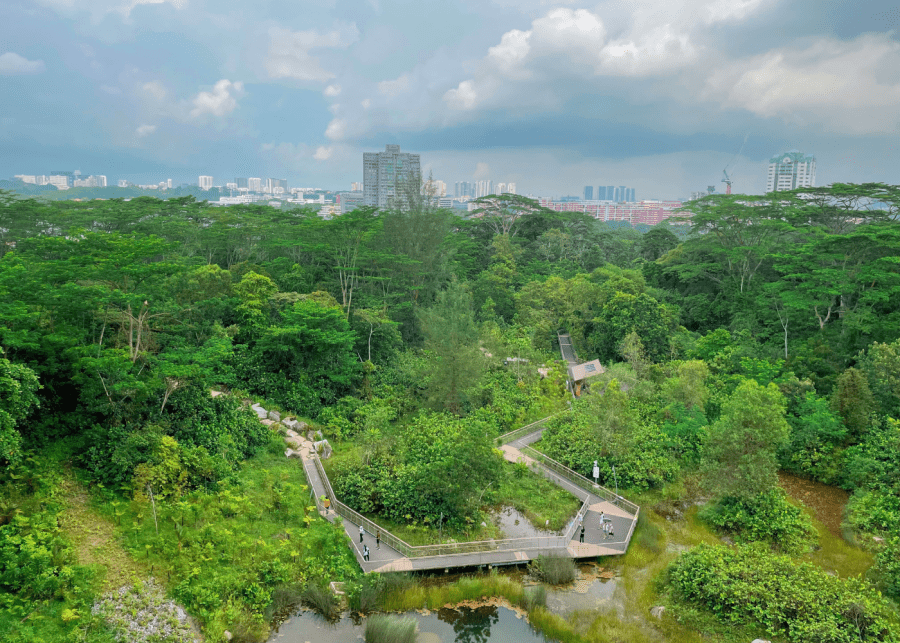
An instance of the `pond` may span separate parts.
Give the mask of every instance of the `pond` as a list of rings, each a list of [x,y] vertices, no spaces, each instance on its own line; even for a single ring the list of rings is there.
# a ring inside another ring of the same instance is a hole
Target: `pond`
[[[442,608],[436,611],[411,612],[404,615],[417,619],[419,633],[416,643],[544,643],[548,640],[532,628],[525,619],[512,610],[502,606],[488,605],[472,609],[465,607],[454,609]],[[270,643],[348,643],[363,640],[365,619],[356,620],[346,615],[336,622],[329,622],[312,612],[304,611],[297,616],[284,623],[269,639]]]

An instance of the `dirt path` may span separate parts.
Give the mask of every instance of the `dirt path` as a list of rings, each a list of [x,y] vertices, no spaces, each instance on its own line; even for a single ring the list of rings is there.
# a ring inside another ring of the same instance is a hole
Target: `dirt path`
[[[839,488],[804,479],[788,473],[780,472],[779,477],[781,486],[789,496],[801,502],[812,510],[817,520],[823,523],[830,533],[837,538],[842,538],[841,523],[843,513],[850,495],[845,491]]]
[[[79,563],[85,565],[102,565],[105,569],[104,590],[112,590],[148,577],[148,570],[127,553],[116,537],[114,524],[91,507],[87,491],[67,472],[61,485],[66,495],[65,509],[60,515],[60,525],[74,546]]]

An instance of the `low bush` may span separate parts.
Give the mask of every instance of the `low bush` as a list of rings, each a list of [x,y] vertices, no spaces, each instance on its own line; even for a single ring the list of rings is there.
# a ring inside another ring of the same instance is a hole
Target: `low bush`
[[[700,518],[719,531],[731,535],[739,542],[765,542],[778,551],[795,554],[809,549],[816,542],[817,534],[808,515],[798,507],[789,503],[783,490],[775,489],[748,500],[733,498],[723,498],[718,503],[707,506],[700,513]]]
[[[574,580],[576,573],[576,569],[574,561],[570,558],[557,556],[540,556],[529,564],[529,570],[531,574],[549,584],[556,585],[568,583]]]
[[[542,585],[537,585],[535,586],[526,588],[523,593],[522,606],[529,612],[538,607],[546,607],[547,599],[547,594],[546,587]]]
[[[339,604],[337,599],[327,586],[314,582],[310,582],[304,589],[302,593],[302,600],[303,604],[316,611],[326,618],[330,619],[336,617],[339,612]]]
[[[665,579],[675,601],[709,610],[721,621],[731,624],[761,624],[773,636],[782,636],[793,643],[843,643],[877,641],[896,641],[898,622],[893,606],[867,583],[859,578],[841,579],[810,563],[796,563],[785,555],[773,555],[769,548],[758,544],[733,548],[722,545],[702,544],[678,557],[668,568]]]
[[[417,622],[413,618],[384,615],[374,615],[366,621],[364,637],[365,643],[415,643]]]

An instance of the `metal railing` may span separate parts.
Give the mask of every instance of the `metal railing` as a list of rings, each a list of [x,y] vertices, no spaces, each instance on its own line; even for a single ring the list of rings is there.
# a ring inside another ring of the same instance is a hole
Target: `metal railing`
[[[587,496],[578,512],[560,535],[523,538],[413,546],[341,502],[336,496],[318,454],[313,451],[311,460],[327,497],[331,502],[331,508],[336,514],[356,525],[360,525],[371,534],[380,533],[381,541],[404,556],[410,558],[461,555],[505,551],[521,551],[566,548],[574,537],[581,518],[587,514],[591,496]],[[633,533],[637,520],[639,507],[605,488],[595,485],[591,481],[529,446],[525,446],[520,449],[552,472],[588,492],[612,502],[633,516],[627,537],[624,541],[603,544],[604,546],[627,545]],[[558,413],[506,434],[497,439],[498,444],[506,444],[537,431],[548,421]],[[321,499],[315,495],[316,508],[323,513],[328,513]],[[303,466],[308,478],[313,481],[305,460]]]
[[[634,517],[639,509],[638,506],[602,486],[596,485],[590,480],[533,448],[529,446],[524,446],[519,450],[552,471],[588,492],[606,500],[622,508]]]
[[[418,558],[430,556],[445,556],[504,551],[524,551],[538,549],[566,548],[574,535],[578,517],[587,512],[587,502],[583,503],[578,515],[567,527],[563,535],[453,543],[445,543],[432,545],[412,546],[376,523],[363,516],[337,499],[318,456],[313,454],[312,459],[327,496],[331,501],[331,507],[336,514],[363,528],[371,534],[380,533],[382,542],[409,558]],[[324,507],[317,496],[316,503],[320,510],[324,512]]]
[[[495,446],[501,446],[513,442],[523,437],[546,427],[548,421],[558,416],[569,412],[568,410],[564,410],[512,431],[502,435],[495,439]]]

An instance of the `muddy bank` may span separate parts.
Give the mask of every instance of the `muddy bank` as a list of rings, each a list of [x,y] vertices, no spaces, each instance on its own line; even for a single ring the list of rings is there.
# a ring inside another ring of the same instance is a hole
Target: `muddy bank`
[[[788,495],[811,509],[816,519],[823,523],[830,533],[837,538],[842,538],[841,522],[845,508],[849,499],[849,493],[839,488],[804,479],[786,472],[779,472],[780,485]]]

